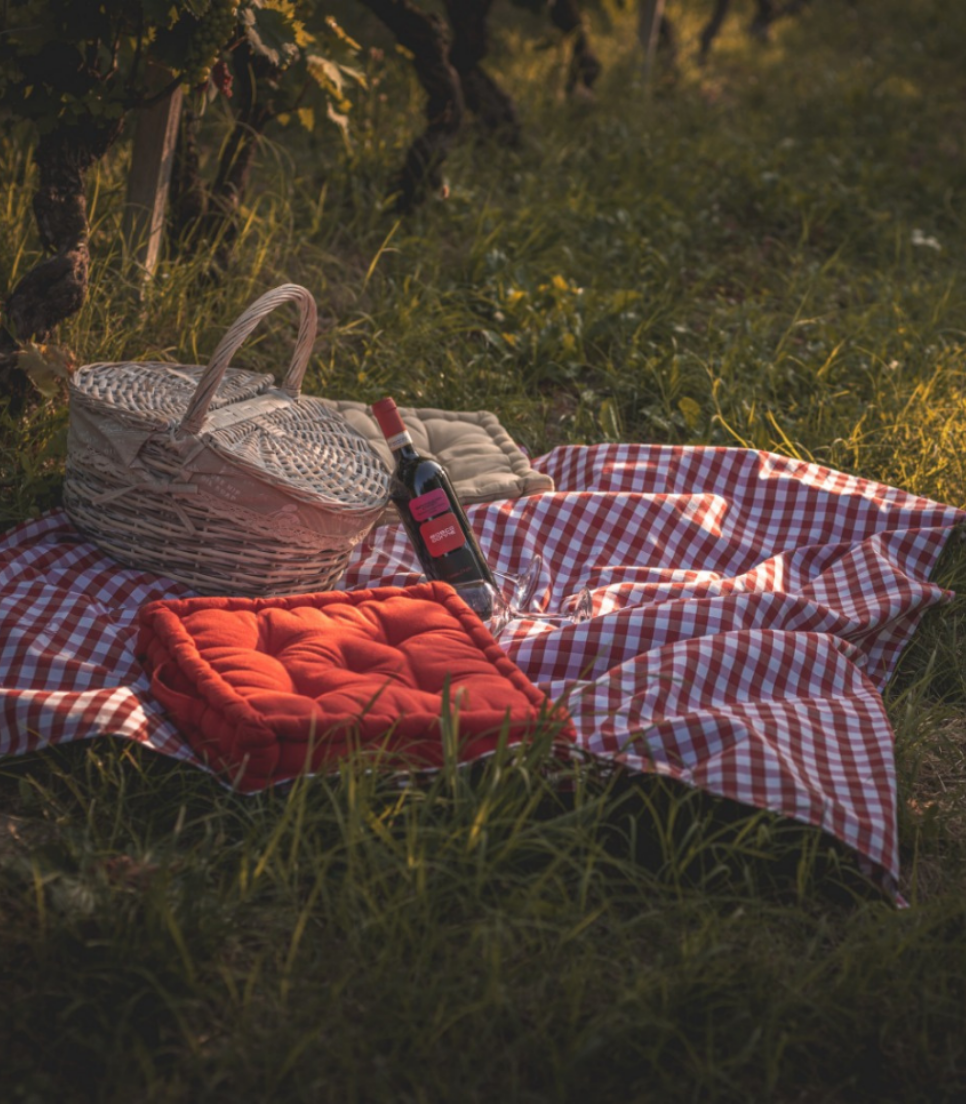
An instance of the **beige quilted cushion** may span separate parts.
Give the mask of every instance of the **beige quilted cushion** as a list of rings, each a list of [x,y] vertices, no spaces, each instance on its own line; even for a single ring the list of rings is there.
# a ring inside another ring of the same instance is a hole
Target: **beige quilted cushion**
[[[511,438],[494,414],[487,412],[456,412],[433,409],[400,407],[400,413],[411,435],[416,451],[435,459],[445,468],[462,504],[513,498],[551,491],[555,487],[551,478],[534,470],[527,457]],[[390,450],[366,404],[345,400],[324,400],[345,416],[351,425],[369,439],[389,467],[393,466]]]

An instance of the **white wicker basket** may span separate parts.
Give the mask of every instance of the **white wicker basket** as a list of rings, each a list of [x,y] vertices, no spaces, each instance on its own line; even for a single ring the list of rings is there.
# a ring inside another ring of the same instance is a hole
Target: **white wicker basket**
[[[127,564],[164,574],[207,594],[273,595],[327,589],[342,576],[351,551],[381,515],[388,501],[388,472],[368,441],[329,405],[299,393],[316,333],[316,305],[308,290],[290,283],[264,294],[239,317],[220,342],[207,367],[133,362],[91,364],[77,370],[71,382],[69,432],[64,504],[75,524],[103,549]],[[272,376],[228,367],[231,357],[263,317],[288,300],[300,306],[300,326],[292,360],[279,388]]]

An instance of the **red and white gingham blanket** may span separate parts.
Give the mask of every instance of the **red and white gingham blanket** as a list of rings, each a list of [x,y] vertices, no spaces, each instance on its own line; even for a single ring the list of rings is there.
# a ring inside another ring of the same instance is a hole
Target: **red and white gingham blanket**
[[[516,621],[500,636],[501,644],[526,674],[553,698],[566,698],[582,749],[636,769],[659,772],[705,790],[822,827],[859,852],[888,884],[898,877],[893,736],[880,694],[923,611],[949,597],[927,578],[953,526],[966,521],[966,513],[890,487],[776,455],[751,450],[630,445],[558,448],[534,463],[556,481],[556,493],[470,507],[468,514],[493,567],[517,574],[538,551],[546,564],[538,593],[541,606],[555,609],[584,584],[594,592],[595,618],[578,626]],[[155,702],[132,650],[138,609],[146,600],[189,594],[181,584],[119,566],[81,537],[59,510],[0,536],[0,755],[103,734],[123,736],[189,762],[198,762]],[[419,566],[401,527],[378,528],[351,559],[342,586],[406,585],[419,579]]]

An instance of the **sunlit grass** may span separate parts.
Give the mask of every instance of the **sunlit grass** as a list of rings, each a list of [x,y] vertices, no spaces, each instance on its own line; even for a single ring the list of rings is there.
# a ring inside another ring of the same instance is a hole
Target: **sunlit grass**
[[[886,697],[896,732],[904,912],[881,900],[844,850],[817,832],[658,782],[571,772],[563,790],[543,767],[542,749],[401,789],[349,763],[339,778],[303,780],[288,791],[241,799],[198,772],[107,740],[6,761],[0,774],[0,1035],[10,1100],[679,1101],[957,1100],[966,1088],[966,758],[963,598],[927,616]],[[151,358],[203,363],[232,319],[264,289],[294,279],[315,293],[324,325],[306,386],[326,395],[492,410],[533,454],[563,442],[626,440],[752,446],[804,457],[959,505],[966,504],[966,284],[962,213],[966,174],[966,12],[951,0],[813,5],[761,47],[744,34],[752,5],[738,3],[704,69],[694,59],[703,7],[669,2],[682,50],[643,88],[630,9],[605,2],[614,31],[594,15],[595,44],[605,64],[595,102],[563,101],[559,46],[545,22],[505,5],[495,28],[491,68],[516,96],[525,128],[522,147],[506,150],[469,128],[445,167],[451,194],[400,222],[382,201],[422,111],[422,97],[404,57],[367,58],[373,92],[356,104],[351,155],[333,135],[274,131],[246,206],[235,271],[221,284],[207,279],[205,258],[167,256],[146,288],[123,270],[119,239],[124,158],[103,166],[92,184],[95,262],[89,303],[56,337],[82,361]],[[56,503],[63,462],[64,405],[59,397],[0,424],[0,522],[7,525]],[[7,286],[40,255],[29,212],[30,159],[17,135],[4,137],[0,174],[0,285]],[[291,356],[296,318],[281,311],[244,347],[243,362],[281,372]],[[943,585],[966,593],[966,552],[953,543],[936,573]]]

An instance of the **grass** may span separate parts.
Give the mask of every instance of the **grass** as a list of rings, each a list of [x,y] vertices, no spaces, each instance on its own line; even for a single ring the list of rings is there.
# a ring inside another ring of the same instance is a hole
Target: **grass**
[[[400,790],[349,763],[338,778],[302,780],[288,791],[240,799],[199,773],[110,740],[12,758],[0,764],[0,1037],[6,1059],[0,1099],[16,1101],[617,1101],[956,1101],[966,1089],[966,757],[965,602],[928,615],[886,695],[896,733],[905,910],[896,911],[866,886],[848,853],[818,832],[663,783],[578,774],[564,794],[545,777],[542,747]],[[370,400],[387,391],[418,404],[491,409],[534,454],[561,442],[617,439],[756,446],[828,464],[958,505],[966,504],[966,265],[962,253],[966,158],[966,12],[950,0],[814,5],[761,48],[746,39],[736,15],[703,70],[691,58],[701,13],[670,2],[686,49],[675,70],[665,64],[646,97],[631,44],[631,15],[610,3],[611,33],[595,15],[595,41],[606,64],[595,104],[561,102],[558,51],[539,49],[546,25],[505,8],[492,67],[516,96],[526,125],[522,149],[499,149],[470,129],[446,166],[451,195],[399,223],[383,205],[384,187],[419,122],[422,98],[404,61],[391,53],[366,61],[376,86],[356,104],[351,154],[333,136],[277,132],[265,152],[231,281],[205,284],[202,260],[168,260],[140,300],[117,247],[125,162],[119,155],[91,183],[95,259],[89,304],[57,337],[81,362],[141,357],[203,362],[227,324],[264,288],[293,279],[313,290],[327,326],[310,368],[311,391]],[[56,503],[63,465],[64,410],[60,395],[0,422],[0,523],[7,525]],[[2,137],[0,286],[9,287],[38,255],[26,187],[33,171],[22,134]],[[291,350],[293,319],[279,318],[245,348],[249,363],[278,370]],[[966,549],[951,544],[936,575],[966,594]]]

